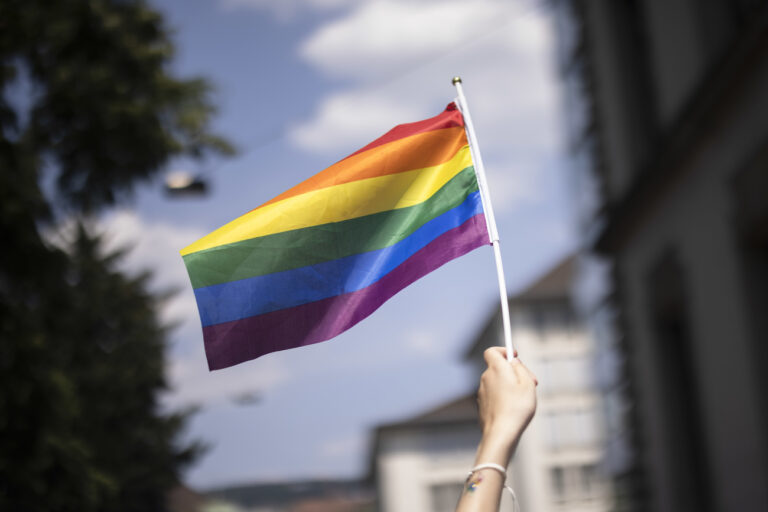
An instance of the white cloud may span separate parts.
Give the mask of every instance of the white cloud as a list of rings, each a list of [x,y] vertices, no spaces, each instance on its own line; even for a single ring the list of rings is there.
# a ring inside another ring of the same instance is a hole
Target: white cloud
[[[186,271],[179,250],[205,234],[201,231],[172,225],[167,223],[147,223],[131,210],[119,210],[99,219],[83,221],[96,233],[102,236],[103,250],[107,254],[118,250],[123,251],[124,255],[120,262],[121,269],[131,275],[150,270],[152,274],[150,285],[153,292],[162,293],[172,289],[179,292],[160,306],[160,320],[167,324],[186,323],[197,318],[188,313],[196,310],[194,295],[190,287]],[[68,219],[46,234],[49,240],[64,247],[68,245],[74,235],[75,219]]]
[[[315,152],[326,152],[337,155],[340,150],[352,151],[370,141],[371,134],[382,132],[382,126],[393,126],[406,120],[418,118],[419,110],[407,100],[399,101],[384,94],[372,94],[363,89],[328,96],[320,106],[316,116],[293,130],[290,135],[294,143],[303,148]]]
[[[462,75],[497,210],[508,210],[520,202],[534,200],[539,196],[537,170],[541,157],[559,148],[559,121],[556,82],[550,60],[552,35],[544,15],[532,8],[530,3],[489,0],[406,3],[402,0],[360,2],[344,15],[311,33],[300,48],[300,54],[310,64],[324,74],[346,77],[352,84],[329,94],[320,102],[313,116],[295,127],[289,136],[293,143],[305,150],[339,157],[355,150],[397,124],[425,118],[438,113],[456,94],[449,79],[456,74]]]
[[[359,4],[359,8],[339,19],[320,28],[302,46],[300,55],[329,75],[370,78],[372,72],[374,76],[384,76],[397,72],[436,54],[441,54],[459,44],[481,35],[490,27],[498,27],[510,12],[505,3],[487,0],[472,1],[415,2],[377,0]]]
[[[438,347],[438,333],[433,329],[415,329],[405,334],[405,341],[407,348],[416,353],[424,355],[429,354],[434,354]]]
[[[205,234],[201,231],[189,228],[184,228],[165,223],[147,223],[134,212],[123,209],[100,220],[96,227],[105,234],[105,250],[129,249],[122,264],[127,272],[140,272],[148,269],[153,273],[152,286],[155,291],[174,289],[179,291],[162,306],[160,313],[163,321],[169,323],[184,323],[196,320],[189,312],[196,312],[195,300],[179,250]]]
[[[464,77],[470,105],[483,149],[501,144],[533,150],[549,149],[556,143],[556,91],[549,61],[551,35],[541,14],[520,10],[519,4],[482,0],[477,2],[411,3],[378,1],[365,3],[342,19],[320,28],[302,44],[301,55],[320,71],[334,76],[343,75],[353,80],[353,86],[332,93],[321,102],[314,116],[294,130],[291,140],[306,150],[334,152],[377,136],[393,125],[432,115],[455,94],[448,81],[457,72]],[[489,25],[497,30],[482,30]]]
[[[242,365],[230,368],[225,371],[209,372],[202,351],[202,340],[200,340],[201,350],[198,354],[186,358],[178,357],[171,361],[169,368],[169,378],[173,385],[173,391],[166,396],[164,401],[166,405],[173,408],[188,405],[203,405],[207,406],[218,405],[250,393],[260,395],[265,391],[287,380],[288,372],[274,360],[268,365],[261,365],[256,373],[252,365]]]
[[[286,5],[292,5],[298,7],[321,9],[329,9],[341,7],[355,2],[357,0],[221,0],[223,5],[229,7],[251,8],[259,10],[264,9],[274,10]]]
[[[199,319],[194,295],[179,250],[203,236],[204,232],[167,223],[147,221],[132,211],[122,209],[95,222],[96,231],[104,234],[104,249],[108,252],[118,249],[129,249],[121,263],[123,271],[133,274],[148,270],[152,272],[151,288],[157,292],[173,289],[178,291],[161,306],[159,313],[162,321],[177,326],[172,335],[173,343],[167,352],[167,373],[170,389],[162,401],[170,408],[188,405],[214,405],[249,392],[260,393],[285,380],[288,374],[279,363],[274,361],[269,365],[263,365],[256,374],[248,365],[231,368],[224,372],[209,372],[205,358]],[[68,222],[58,230],[59,235],[65,238],[72,232],[73,223]]]
[[[387,89],[360,87],[331,94],[322,101],[313,117],[295,127],[289,135],[293,143],[304,150],[340,156],[342,151],[351,151],[377,137],[395,125],[436,115],[456,94],[447,82],[451,76],[449,66],[443,66],[439,69],[427,71],[425,79],[406,80]],[[551,84],[540,72],[515,74],[513,70],[498,71],[488,68],[464,66],[467,72],[462,74],[469,83],[466,88],[474,122],[482,151],[497,150],[502,147],[511,154],[552,151],[558,141],[556,92]]]
[[[492,202],[495,212],[501,212],[506,211],[523,202],[529,202],[539,198],[540,192],[538,185],[539,181],[535,164],[512,158],[489,165],[487,172],[487,179]]]
[[[348,77],[370,81],[389,77],[420,65],[426,60],[433,60],[477,45],[498,32],[506,35],[505,39],[495,42],[506,55],[535,52],[547,46],[550,39],[548,32],[531,6],[523,3],[498,0],[465,0],[413,2],[402,0],[374,0],[355,4],[357,8],[321,27],[306,39],[301,46],[300,55],[309,63],[328,75]]]
[[[222,7],[226,9],[250,9],[271,12],[278,20],[287,21],[293,18],[298,14],[308,10],[312,11],[338,9],[355,2],[355,0],[220,0]]]

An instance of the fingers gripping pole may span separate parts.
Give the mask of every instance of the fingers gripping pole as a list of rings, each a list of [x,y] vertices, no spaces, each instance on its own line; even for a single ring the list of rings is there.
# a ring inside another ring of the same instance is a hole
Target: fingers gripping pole
[[[499,243],[499,237],[482,160],[468,107],[463,93],[461,77],[453,77],[452,83],[456,88],[458,96],[457,100],[459,108],[463,116],[473,162],[477,178],[491,244],[493,248],[497,272],[501,303],[501,307],[505,344],[507,352],[507,358],[510,362],[516,355],[512,341],[507,292]]]

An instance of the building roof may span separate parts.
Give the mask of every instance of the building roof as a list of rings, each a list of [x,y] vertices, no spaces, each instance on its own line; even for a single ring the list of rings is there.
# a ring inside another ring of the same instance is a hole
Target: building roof
[[[520,302],[530,300],[553,299],[567,298],[569,294],[573,278],[575,273],[576,259],[575,254],[571,254],[562,260],[549,270],[537,278],[530,284],[519,292],[509,297],[510,301]]]
[[[379,451],[382,434],[386,432],[425,429],[449,429],[458,426],[477,426],[478,417],[476,393],[471,393],[442,404],[426,412],[402,421],[381,425],[375,428],[373,434],[373,440],[369,457],[368,481],[374,482],[376,471],[376,458]]]
[[[208,501],[205,496],[183,485],[179,485],[170,490],[166,498],[166,507],[171,512],[201,512]]]
[[[576,270],[576,254],[570,254],[544,273],[536,278],[527,286],[515,294],[509,296],[509,305],[519,305],[554,300],[567,300],[570,295],[570,290]],[[500,314],[500,308],[496,307],[490,314],[485,324],[481,328],[465,354],[465,359],[470,359],[477,355],[486,345],[487,340],[496,330],[495,326]]]
[[[442,404],[433,409],[404,421],[383,425],[378,428],[379,430],[388,429],[400,429],[466,421],[477,421],[477,407],[476,394],[472,393]]]
[[[375,481],[375,461],[381,439],[381,435],[385,432],[431,428],[435,429],[469,425],[477,425],[478,417],[476,393],[470,393],[440,405],[426,412],[405,420],[378,426],[375,430],[369,462],[369,480]],[[566,257],[518,293],[509,297],[510,303],[519,303],[568,299],[572,280],[575,272],[576,256],[573,254]],[[499,313],[496,309],[489,317],[467,353],[467,358],[480,346],[489,334]]]
[[[295,504],[288,509],[291,512],[361,512],[374,509],[374,500],[371,498],[364,499],[336,498],[319,498],[308,500]]]
[[[329,502],[333,503],[343,501],[356,506],[371,502],[374,496],[374,491],[367,481],[355,479],[341,479],[337,480],[306,480],[275,482],[271,483],[267,482],[230,486],[206,491],[206,498],[236,505],[244,509],[271,508],[290,511],[290,507],[301,505],[305,507],[316,506]],[[348,510],[340,508],[336,510]]]

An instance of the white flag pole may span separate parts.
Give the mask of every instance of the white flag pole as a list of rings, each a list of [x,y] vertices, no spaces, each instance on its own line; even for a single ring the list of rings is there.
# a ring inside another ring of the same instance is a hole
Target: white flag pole
[[[483,163],[468,107],[463,92],[461,78],[457,76],[451,80],[458,93],[458,106],[463,116],[469,141],[470,150],[475,169],[489,235],[495,258],[500,295],[502,316],[505,344],[507,351],[507,360],[511,361],[516,356],[512,341],[507,292],[499,244],[499,237],[489,192]]]

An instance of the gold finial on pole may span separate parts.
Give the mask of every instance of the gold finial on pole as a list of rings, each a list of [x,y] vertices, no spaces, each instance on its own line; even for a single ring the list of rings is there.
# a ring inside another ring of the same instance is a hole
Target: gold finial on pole
[[[455,85],[458,83],[462,83],[462,80],[460,76],[454,76],[452,80],[452,84]]]

